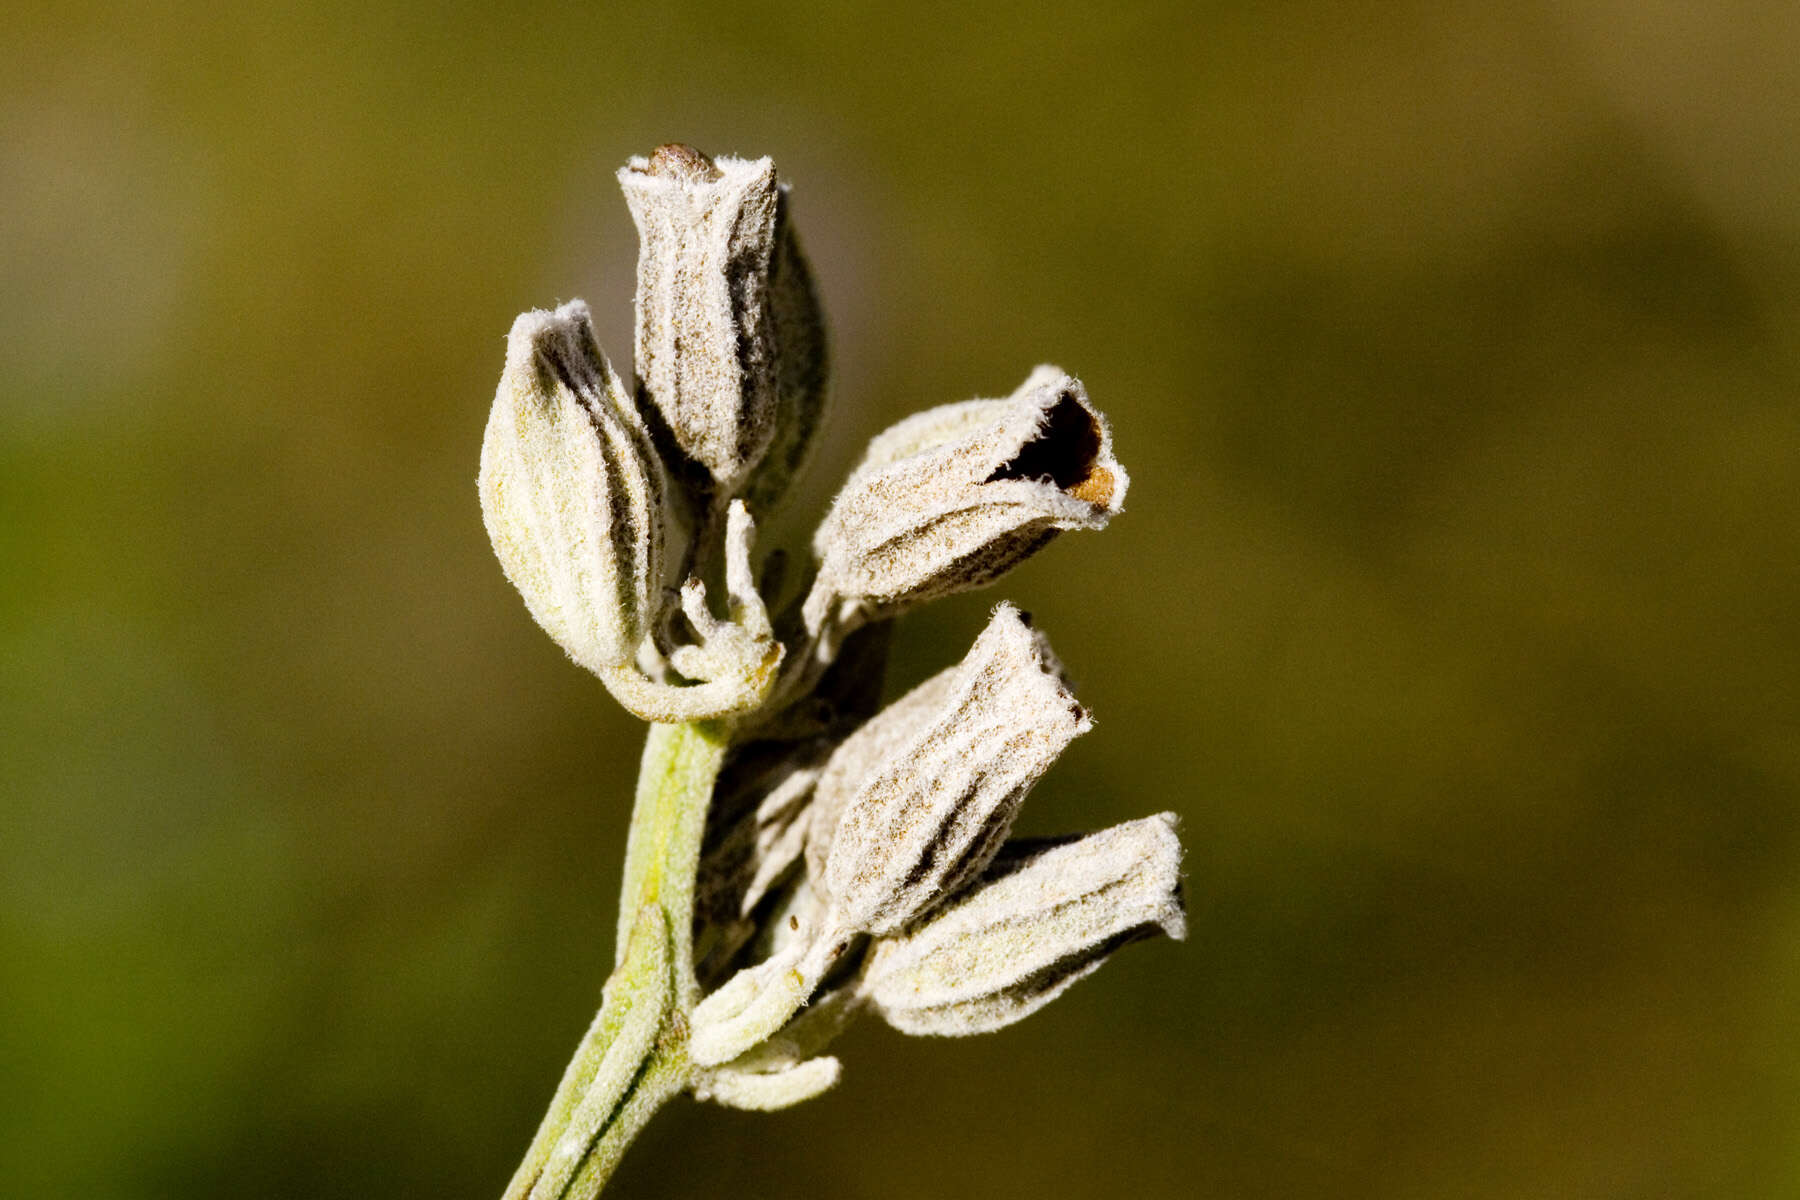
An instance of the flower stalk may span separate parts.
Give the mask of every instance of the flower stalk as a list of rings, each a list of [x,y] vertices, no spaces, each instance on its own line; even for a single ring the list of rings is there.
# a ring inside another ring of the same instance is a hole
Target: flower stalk
[[[532,1144],[506,1192],[506,1200],[586,1200],[597,1195],[632,1138],[659,1105],[688,1086],[687,1030],[695,998],[692,959],[694,884],[707,808],[727,744],[725,729],[716,724],[652,725],[646,741],[627,849],[616,966],[602,992],[602,1006],[574,1056]]]

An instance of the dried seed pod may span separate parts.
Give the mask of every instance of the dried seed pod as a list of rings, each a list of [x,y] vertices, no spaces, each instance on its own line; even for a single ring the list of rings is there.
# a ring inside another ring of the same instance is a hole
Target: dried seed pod
[[[1163,813],[1078,838],[1009,843],[974,890],[909,934],[878,941],[865,970],[864,993],[892,1026],[912,1034],[965,1035],[996,1030],[1032,1013],[1098,967],[1119,945],[1162,932],[1180,941],[1186,934],[1179,870],[1181,854],[1173,814]]]
[[[1013,606],[1002,604],[948,681],[929,681],[916,708],[870,736],[887,750],[854,788],[830,834],[820,880],[829,908],[827,923],[840,930],[889,935],[906,928],[979,874],[998,850],[1027,791],[1073,738],[1091,728],[1091,719],[1069,692],[1046,642]],[[842,765],[867,752],[856,746]]]
[[[1010,398],[979,400],[933,409],[902,422],[877,437],[835,501],[813,540],[820,571],[806,605],[807,628],[816,634],[835,611],[892,614],[929,599],[984,586],[1005,573],[1064,529],[1101,529],[1121,508],[1129,479],[1112,454],[1110,432],[1103,418],[1090,406],[1080,383],[1053,367],[1039,367]]]
[[[586,305],[576,300],[553,311],[532,311],[517,318],[509,335],[506,364],[486,429],[478,478],[483,514],[494,549],[509,580],[518,588],[534,618],[577,663],[599,674],[629,662],[656,616],[663,592],[664,475],[643,423],[596,343]]]
[[[640,234],[636,354],[639,379],[677,446],[709,472],[716,486],[727,495],[738,491],[776,439],[781,421],[783,471],[797,468],[822,401],[825,374],[822,324],[805,265],[785,220],[785,210],[771,160],[711,159],[688,146],[666,145],[624,167],[617,175]],[[757,498],[766,501],[780,487],[771,481]]]

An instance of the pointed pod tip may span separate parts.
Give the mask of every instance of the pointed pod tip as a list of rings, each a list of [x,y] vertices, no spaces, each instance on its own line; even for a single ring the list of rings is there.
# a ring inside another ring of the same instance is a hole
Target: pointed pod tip
[[[508,333],[507,366],[511,371],[526,366],[533,356],[542,353],[563,351],[593,340],[591,314],[585,301],[577,299],[563,304],[553,310],[535,309],[520,314],[514,321]]]
[[[990,646],[989,653],[1006,653],[1018,656],[1014,662],[1028,662],[1036,671],[1019,671],[1015,677],[1023,682],[1036,678],[1052,690],[1044,696],[1047,711],[1060,705],[1065,708],[1074,725],[1076,733],[1086,733],[1092,726],[1091,713],[1076,701],[1070,690],[1064,667],[1045,634],[1037,628],[1030,612],[1018,608],[1008,601],[1002,601],[994,607],[988,628],[977,638],[977,646]]]
[[[1178,836],[1180,818],[1175,812],[1166,811],[1141,819],[1141,823],[1149,832],[1150,849],[1148,853],[1166,894],[1154,923],[1172,940],[1185,941],[1187,935],[1186,906],[1180,866],[1185,853]]]

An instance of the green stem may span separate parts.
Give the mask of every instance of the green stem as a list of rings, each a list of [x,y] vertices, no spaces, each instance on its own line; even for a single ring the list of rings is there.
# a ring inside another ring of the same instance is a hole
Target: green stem
[[[648,906],[657,905],[668,915],[671,927],[673,966],[684,1014],[693,1004],[692,920],[695,882],[707,809],[728,743],[728,731],[719,721],[677,725],[652,724],[646,743],[626,853],[618,932],[619,960],[622,964],[638,914]]]
[[[688,1019],[697,996],[691,955],[694,887],[707,808],[728,743],[727,730],[717,722],[651,726],[642,759],[626,855],[616,968],[603,990],[603,1004],[570,1063],[531,1146],[505,1193],[505,1200],[588,1200],[597,1195],[632,1139],[661,1104],[687,1087],[691,1071],[687,1053]]]

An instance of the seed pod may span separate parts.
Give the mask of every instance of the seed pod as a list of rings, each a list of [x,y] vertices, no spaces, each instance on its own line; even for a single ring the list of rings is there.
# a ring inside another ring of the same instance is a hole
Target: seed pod
[[[1180,941],[1186,934],[1179,871],[1181,854],[1173,814],[1162,813],[1079,838],[1009,842],[975,889],[908,935],[878,941],[865,971],[864,992],[891,1025],[910,1034],[963,1035],[993,1031],[1031,1014],[1098,967],[1119,945],[1162,932]]]
[[[906,928],[981,873],[998,850],[1027,791],[1073,738],[1091,728],[1091,720],[1069,693],[1047,644],[1012,606],[1003,604],[947,682],[930,681],[923,688],[931,702],[914,701],[930,715],[906,713],[894,720],[895,729],[870,735],[887,749],[845,802],[825,855],[820,881],[830,910],[826,922],[840,930],[888,935]],[[864,747],[847,747],[849,759],[864,754]]]
[[[822,324],[805,265],[785,220],[785,209],[771,160],[710,159],[688,146],[668,145],[625,166],[617,175],[640,234],[636,349],[638,377],[676,445],[705,469],[725,494],[737,492],[776,439],[781,420],[783,471],[797,468],[823,395],[825,366]],[[760,489],[764,501],[780,488],[773,481]]]
[[[945,406],[908,418],[877,437],[835,501],[813,540],[820,571],[805,608],[809,631],[817,632],[833,612],[849,608],[886,616],[931,598],[982,587],[1004,574],[1064,529],[1101,529],[1121,508],[1129,479],[1112,454],[1110,432],[1103,418],[1091,407],[1079,382],[1053,367],[1039,367],[1011,397]]]
[[[553,311],[532,311],[517,318],[509,335],[506,365],[486,429],[478,481],[484,518],[496,555],[535,619],[576,662],[597,674],[630,661],[652,622],[662,594],[664,476],[645,427],[596,343],[586,305],[576,300]]]

